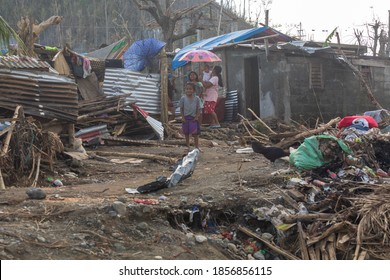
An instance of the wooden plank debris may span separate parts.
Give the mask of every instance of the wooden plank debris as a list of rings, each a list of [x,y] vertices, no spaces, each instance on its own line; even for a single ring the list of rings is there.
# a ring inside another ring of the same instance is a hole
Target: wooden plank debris
[[[300,248],[303,261],[304,260],[309,260],[310,258],[305,239],[307,238],[302,226],[302,223],[300,222],[297,223],[298,229],[299,238],[300,244]]]
[[[300,260],[299,258],[287,251],[272,243],[253,232],[247,228],[240,226],[239,225],[238,230],[239,230],[247,235],[257,239],[262,242],[269,248],[275,252],[291,260]]]
[[[100,156],[112,156],[127,157],[131,157],[145,159],[155,160],[167,162],[171,164],[177,163],[175,162],[178,161],[174,158],[158,155],[151,154],[135,153],[127,153],[111,152],[107,152],[99,151],[95,153]]]

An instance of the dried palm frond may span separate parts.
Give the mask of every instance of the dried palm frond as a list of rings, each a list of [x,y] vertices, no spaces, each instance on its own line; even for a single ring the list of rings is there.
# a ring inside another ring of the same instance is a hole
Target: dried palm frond
[[[383,249],[387,247],[390,248],[390,223],[389,225],[390,217],[390,190],[385,187],[372,194],[364,196],[357,200],[354,205],[360,219],[357,232],[357,246],[355,252],[355,259],[358,254],[361,247],[361,245],[374,251],[373,252],[377,250],[383,253],[386,253]],[[387,257],[390,258],[390,250],[387,250]],[[376,241],[377,245],[374,245]]]
[[[11,38],[14,38],[18,45],[19,50],[20,54],[29,55],[31,54],[28,50],[22,39],[19,36],[14,29],[13,30],[1,15],[0,18],[0,45],[3,45],[8,46]]]

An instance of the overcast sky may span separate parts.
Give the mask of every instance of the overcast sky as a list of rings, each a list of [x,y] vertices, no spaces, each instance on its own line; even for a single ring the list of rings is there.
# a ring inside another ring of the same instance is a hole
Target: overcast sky
[[[273,0],[269,7],[270,26],[274,26],[278,24],[282,24],[280,31],[285,32],[290,29],[290,35],[297,35],[299,23],[301,23],[303,31],[307,36],[303,39],[310,40],[309,36],[313,36],[316,41],[324,40],[335,27],[339,27],[338,31],[341,35],[343,43],[349,43],[353,38],[353,28],[365,29],[364,24],[374,22],[374,19],[378,19],[385,24],[385,29],[387,32],[388,18],[388,10],[390,10],[390,0],[325,0],[321,1],[315,0]],[[261,5],[262,0],[252,0],[252,9],[257,5]],[[235,0],[238,7],[244,3],[244,0]],[[263,13],[260,21],[264,23],[264,15]],[[251,0],[246,0],[246,3]],[[297,26],[295,29],[294,24]]]
[[[315,38],[315,40],[323,40],[334,28],[338,26],[343,39],[348,40],[348,36],[353,33],[353,28],[363,29],[365,23],[375,22],[373,19],[379,19],[382,23],[386,24],[386,30],[388,23],[388,10],[390,10],[390,0],[367,0],[363,1],[327,0],[322,1],[308,0],[273,0],[270,6],[270,12],[271,24],[281,24],[285,26],[292,23],[302,23],[302,28],[307,35],[314,35],[314,37],[320,37],[323,32],[323,38]]]

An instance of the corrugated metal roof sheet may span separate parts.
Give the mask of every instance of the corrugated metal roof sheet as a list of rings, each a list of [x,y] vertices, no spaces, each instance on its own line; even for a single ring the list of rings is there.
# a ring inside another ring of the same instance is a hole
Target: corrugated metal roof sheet
[[[327,46],[323,47],[319,45],[311,44],[311,42],[299,41],[290,41],[292,42],[282,43],[276,44],[270,47],[270,50],[286,50],[297,51],[299,50],[305,52],[309,54],[313,54],[317,52],[324,52],[335,53],[335,51],[329,46]]]
[[[0,68],[21,69],[35,69],[48,70],[51,66],[47,62],[39,60],[35,58],[26,56],[0,56]]]
[[[161,98],[160,95],[160,77],[158,74],[148,75],[140,72],[136,72],[121,68],[107,68],[106,71],[103,89],[105,94],[110,95],[118,95],[132,93],[126,100],[133,102],[150,114],[160,114],[161,110],[160,103]]]
[[[0,107],[14,110],[17,105],[22,105],[25,113],[49,119],[56,118],[62,120],[66,120],[74,122],[77,120],[78,112],[78,99],[77,86],[73,80],[59,75],[45,72],[20,70],[0,69]]]
[[[237,43],[244,40],[261,36],[265,36],[277,34],[278,36],[272,39],[272,42],[282,41],[285,42],[292,41],[292,38],[270,27],[266,26],[262,26],[233,32],[210,38],[199,41],[184,47],[176,54],[172,62],[172,70],[176,69],[183,66],[189,62],[187,61],[179,61],[180,58],[186,53],[192,50],[212,50],[216,47],[231,43]]]

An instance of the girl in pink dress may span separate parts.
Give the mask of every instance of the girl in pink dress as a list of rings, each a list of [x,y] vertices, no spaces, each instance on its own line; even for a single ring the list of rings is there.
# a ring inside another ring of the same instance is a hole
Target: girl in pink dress
[[[222,87],[223,85],[221,74],[222,68],[219,66],[214,66],[213,71],[212,69],[211,77],[209,81],[204,81],[202,82],[205,89],[203,93],[204,106],[203,113],[211,115],[211,121],[210,128],[219,128],[221,127],[216,114],[215,109],[218,97],[218,86]]]

